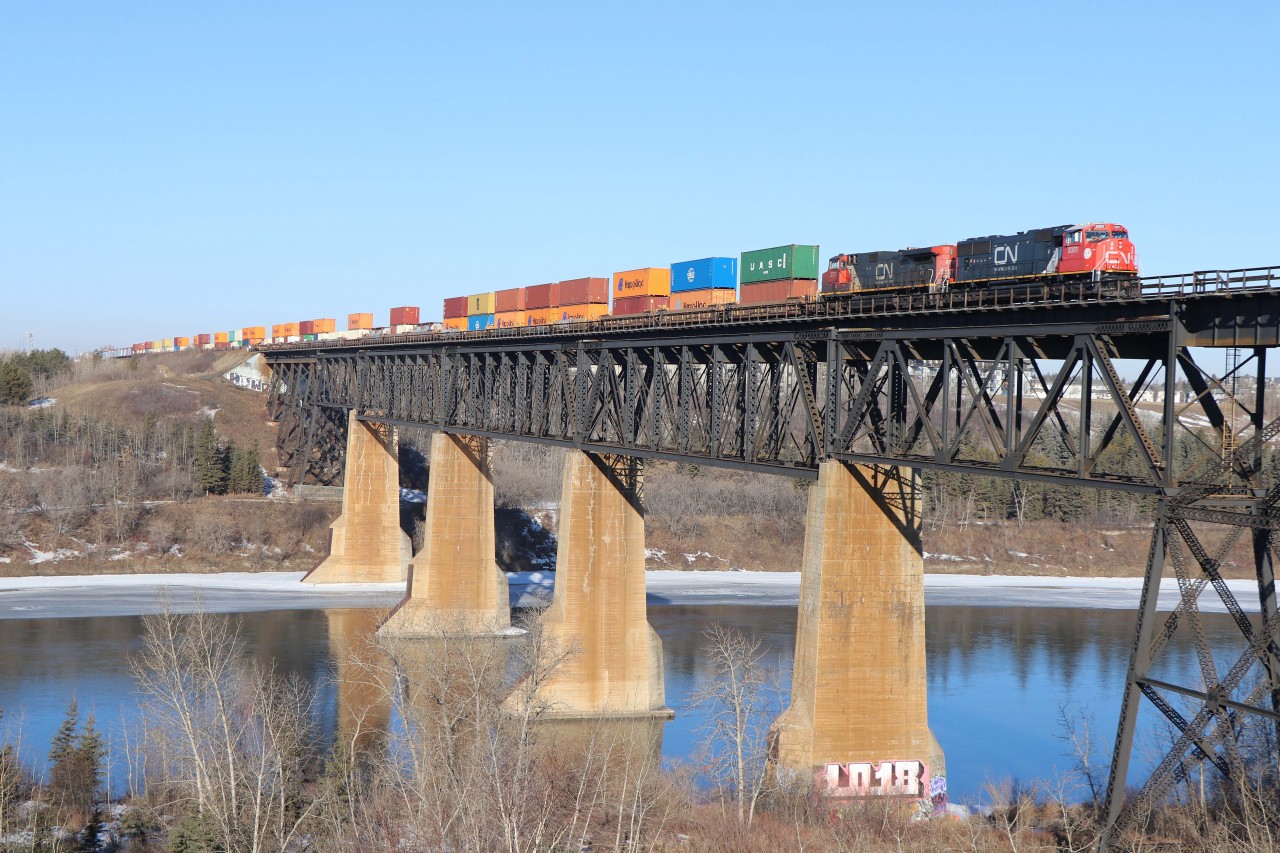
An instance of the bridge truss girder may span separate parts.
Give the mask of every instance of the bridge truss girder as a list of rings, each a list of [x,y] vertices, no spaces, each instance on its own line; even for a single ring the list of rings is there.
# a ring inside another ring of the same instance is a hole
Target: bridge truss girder
[[[1169,316],[1122,322],[884,330],[724,331],[682,338],[498,341],[337,350],[272,357],[271,416],[281,424],[281,459],[296,481],[335,482],[347,410],[368,421],[578,448],[593,453],[673,460],[813,478],[822,460],[988,475],[1024,482],[1070,484],[1151,495],[1156,518],[1107,792],[1108,841],[1132,827],[1185,776],[1189,765],[1206,760],[1235,781],[1251,772],[1237,745],[1241,715],[1280,720],[1280,625],[1274,592],[1275,528],[1280,525],[1280,491],[1263,476],[1263,449],[1280,431],[1280,420],[1266,414],[1266,339],[1221,380],[1198,365],[1188,344],[1200,342],[1170,305]],[[1135,797],[1124,799],[1137,714],[1143,699],[1175,728],[1174,743]],[[1205,587],[1212,587],[1236,622],[1245,651],[1221,674],[1209,653],[1197,602]],[[1222,554],[1247,531],[1252,540],[1262,615],[1250,618],[1221,579]],[[1200,683],[1185,686],[1151,676],[1169,639],[1178,628],[1191,632],[1200,665]],[[1155,605],[1161,579],[1171,565],[1182,593],[1177,612],[1157,615]],[[1202,531],[1216,524],[1230,531],[1216,551],[1203,544]],[[1253,397],[1238,393],[1238,381],[1252,368]],[[1138,374],[1126,381],[1115,363],[1123,358]],[[1179,380],[1190,388],[1190,399],[1178,400]]]

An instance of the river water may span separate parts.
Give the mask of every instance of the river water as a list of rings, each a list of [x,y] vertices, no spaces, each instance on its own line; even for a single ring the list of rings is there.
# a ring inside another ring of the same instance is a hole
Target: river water
[[[946,754],[951,801],[980,803],[987,781],[1047,779],[1072,765],[1060,736],[1059,707],[1090,716],[1098,760],[1105,766],[1109,756],[1136,616],[1129,610],[947,606],[928,606],[926,619],[930,723]],[[138,616],[0,620],[0,705],[6,712],[0,727],[13,739],[20,724],[24,757],[33,763],[43,756],[72,696],[78,698],[82,712],[93,711],[101,728],[116,734],[137,712],[128,658],[139,648],[143,621]],[[663,605],[649,607],[649,619],[663,640],[667,701],[678,713],[663,734],[663,756],[678,760],[688,756],[700,739],[701,713],[689,707],[689,695],[708,681],[710,664],[704,630],[712,621],[738,628],[759,638],[784,690],[788,684],[795,637],[795,607],[746,605],[702,606]],[[236,614],[248,653],[284,673],[296,673],[320,686],[322,730],[332,733],[337,723],[341,693],[334,681],[334,650],[363,636],[377,624],[384,610],[289,610]],[[1163,658],[1163,674],[1188,677],[1197,670],[1192,647],[1176,637]],[[1211,646],[1227,649],[1235,629],[1226,616],[1205,616]],[[1149,707],[1140,718],[1140,730],[1155,736]]]

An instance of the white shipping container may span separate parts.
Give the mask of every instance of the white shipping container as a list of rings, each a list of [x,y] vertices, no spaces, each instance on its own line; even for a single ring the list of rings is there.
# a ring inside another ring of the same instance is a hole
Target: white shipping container
[[[316,336],[318,340],[335,340],[340,339],[341,335],[337,332],[323,332],[325,333],[320,333]]]
[[[417,326],[412,324],[403,324],[392,327],[392,332],[395,334],[400,334],[409,333],[417,331]]]

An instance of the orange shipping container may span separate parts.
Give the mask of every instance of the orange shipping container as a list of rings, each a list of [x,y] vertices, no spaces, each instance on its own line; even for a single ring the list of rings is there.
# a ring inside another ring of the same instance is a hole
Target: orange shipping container
[[[609,312],[609,306],[604,304],[592,303],[578,305],[560,306],[549,310],[556,316],[555,322],[575,322],[595,320],[608,316]]]
[[[213,341],[215,344],[220,343],[225,343],[229,342],[229,332],[215,332],[213,335]]]
[[[560,316],[560,308],[539,308],[525,310],[526,326],[542,326],[557,322]]]
[[[620,298],[643,296],[670,296],[670,268],[644,268],[635,270],[614,273],[613,279],[613,298]]]
[[[190,338],[186,337],[176,337],[173,339],[175,347],[188,347],[191,345]]]
[[[463,331],[467,331],[468,317],[457,317],[455,318],[444,318],[442,327],[446,330]]]
[[[347,330],[369,330],[373,328],[373,313],[354,313],[348,315],[347,326]]]
[[[496,325],[501,328],[507,328],[522,327],[527,325],[526,316],[528,312],[521,310],[512,310],[514,311],[499,312],[495,314]]]
[[[336,331],[336,320],[333,318],[323,318],[321,319],[316,319],[312,321],[313,329],[312,334],[330,333]]]
[[[240,340],[246,340],[252,342],[259,342],[266,338],[266,327],[245,327],[240,330]],[[273,330],[277,327],[272,326]],[[273,331],[273,337],[276,336]]]
[[[670,303],[671,310],[699,309],[721,305],[732,304],[736,302],[736,291],[732,289],[716,288],[672,293]]]

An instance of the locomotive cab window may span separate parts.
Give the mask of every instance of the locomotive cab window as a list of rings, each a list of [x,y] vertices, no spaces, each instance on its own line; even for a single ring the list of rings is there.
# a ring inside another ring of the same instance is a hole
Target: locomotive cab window
[[[1086,232],[1086,237],[1089,242],[1097,242],[1106,239],[1110,236],[1108,231],[1098,230],[1090,230]]]
[[[1080,243],[1082,235],[1080,231],[1075,231],[1067,232],[1064,236],[1064,244],[1071,245]]]
[[[1128,239],[1128,235],[1127,231],[1121,230],[1116,230],[1111,232],[1111,236],[1116,239]]]

